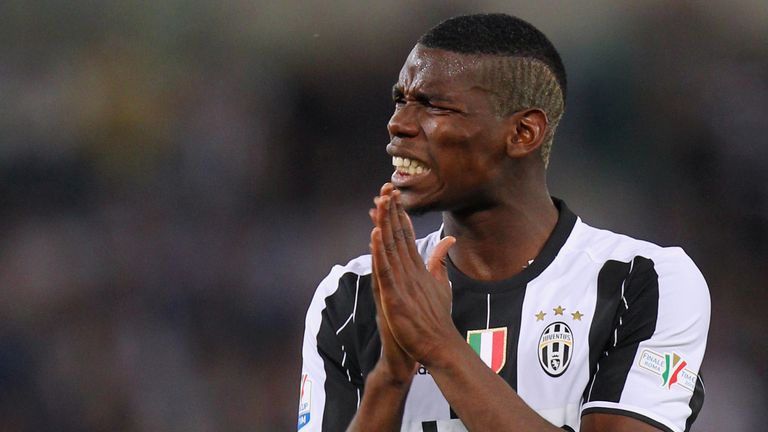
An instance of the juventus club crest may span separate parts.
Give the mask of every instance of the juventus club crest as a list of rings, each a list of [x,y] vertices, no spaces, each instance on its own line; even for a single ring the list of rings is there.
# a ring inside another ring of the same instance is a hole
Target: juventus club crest
[[[563,322],[554,322],[545,328],[539,340],[538,355],[540,365],[547,374],[553,377],[557,377],[563,374],[569,366],[573,350],[573,333],[567,324]]]

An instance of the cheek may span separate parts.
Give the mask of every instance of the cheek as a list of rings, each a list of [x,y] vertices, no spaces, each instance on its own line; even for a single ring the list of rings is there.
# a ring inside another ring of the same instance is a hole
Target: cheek
[[[447,117],[431,117],[423,122],[423,129],[429,140],[436,146],[448,148],[457,147],[468,147],[471,142],[475,139],[478,131],[472,131],[454,119]]]
[[[428,152],[434,166],[440,171],[445,173],[447,178],[442,179],[453,182],[462,177],[461,174],[476,170],[477,159],[479,155],[474,145],[478,140],[477,133],[470,131],[454,119],[446,118],[432,118],[424,129],[429,141]],[[451,177],[459,176],[455,179]]]
[[[430,144],[428,148],[430,156],[438,161],[440,166],[445,168],[452,167],[476,171],[481,171],[493,160],[498,158],[501,146],[495,145],[495,140],[489,135],[488,130],[476,125],[465,125],[453,119],[445,117],[427,119],[422,126]]]

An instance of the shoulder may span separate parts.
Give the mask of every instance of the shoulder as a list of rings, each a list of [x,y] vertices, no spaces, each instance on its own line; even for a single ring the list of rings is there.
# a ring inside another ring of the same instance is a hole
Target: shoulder
[[[319,284],[314,294],[310,307],[310,314],[317,314],[326,309],[330,302],[342,305],[342,309],[347,309],[343,305],[349,303],[355,304],[362,284],[366,289],[370,281],[372,270],[372,262],[370,253],[353,258],[345,264],[334,265],[328,274]],[[425,262],[439,240],[440,229],[416,241],[418,250]]]
[[[687,278],[691,281],[706,285],[702,274],[694,262],[682,248],[677,246],[665,247],[646,241],[633,238],[629,236],[590,226],[579,219],[574,227],[572,235],[564,248],[567,252],[585,254],[594,262],[605,262],[611,260],[633,263],[637,258],[643,258],[652,261],[655,272],[663,276]]]
[[[653,243],[589,226],[579,219],[575,225],[572,237],[566,245],[572,253],[582,253],[588,255],[591,260],[600,265],[611,261],[626,263],[626,273],[623,278],[626,282],[627,295],[634,295],[629,289],[646,291],[651,286],[657,293],[659,302],[679,311],[686,310],[708,322],[710,310],[710,298],[708,286],[701,272],[695,263],[681,247],[663,247]]]
[[[664,430],[683,430],[697,415],[703,399],[703,384],[698,376],[705,351],[710,319],[710,298],[707,284],[698,267],[681,247],[663,247],[653,243],[589,226],[578,220],[569,245],[569,253],[585,254],[598,268],[611,268],[611,284],[612,304],[616,305],[615,317],[609,329],[608,354],[600,358],[598,371],[592,379],[582,413],[584,419],[583,428],[593,430],[609,427],[607,421],[619,420],[620,416],[629,416]],[[630,428],[638,429],[626,419],[621,419]],[[601,417],[602,414],[616,414],[611,417]]]
[[[332,318],[338,319],[336,312],[340,313],[356,304],[361,280],[369,281],[372,270],[371,255],[362,255],[351,260],[346,264],[333,266],[328,274],[319,284],[312,298],[307,315],[307,325],[309,326],[311,320],[316,320],[318,316],[325,314]]]
[[[370,253],[356,257],[343,265],[335,265],[321,283],[318,289],[320,291],[326,292],[335,290],[336,282],[346,275],[364,276],[372,274],[372,262]],[[417,248],[425,263],[436,245],[439,242],[442,229],[439,229],[423,237],[416,240]]]
[[[329,273],[320,283],[317,290],[316,295],[327,296],[333,294],[339,287],[340,282],[345,278],[363,276],[371,274],[372,270],[371,254],[366,254],[355,258],[343,265],[336,265],[332,267]]]
[[[365,254],[352,259],[345,264],[341,265],[334,265],[327,276],[321,282],[317,290],[326,293],[331,294],[338,286],[337,282],[346,275],[363,276],[372,274],[372,262],[370,254]],[[416,240],[417,248],[425,262],[440,239],[441,230],[437,230]]]

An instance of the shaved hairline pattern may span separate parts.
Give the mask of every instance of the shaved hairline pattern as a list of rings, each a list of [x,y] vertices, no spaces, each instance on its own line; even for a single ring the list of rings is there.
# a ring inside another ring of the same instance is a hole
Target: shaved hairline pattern
[[[493,103],[497,116],[506,116],[526,109],[537,108],[542,110],[546,115],[548,124],[539,154],[547,167],[555,132],[564,111],[564,100],[562,91],[557,79],[548,65],[540,60],[530,57],[508,56],[484,55],[483,64],[478,71],[481,84],[493,92]]]

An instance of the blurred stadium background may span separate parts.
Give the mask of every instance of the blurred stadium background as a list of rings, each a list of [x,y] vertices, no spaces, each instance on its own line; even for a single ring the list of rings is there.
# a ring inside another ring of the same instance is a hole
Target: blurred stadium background
[[[554,147],[550,173],[551,190],[590,223],[667,245],[683,245],[706,275],[712,292],[713,316],[704,374],[708,395],[695,431],[760,431],[768,424],[766,383],[768,307],[768,7],[763,0],[719,2],[616,2],[404,1],[162,1],[0,1],[0,431],[274,431],[295,429],[303,316],[314,289],[332,265],[367,251],[370,199],[392,170],[384,149],[392,83],[415,39],[427,28],[450,15],[481,11],[505,11],[528,19],[549,35],[563,56],[569,75],[568,107]],[[438,224],[433,216],[417,220],[421,234]]]

